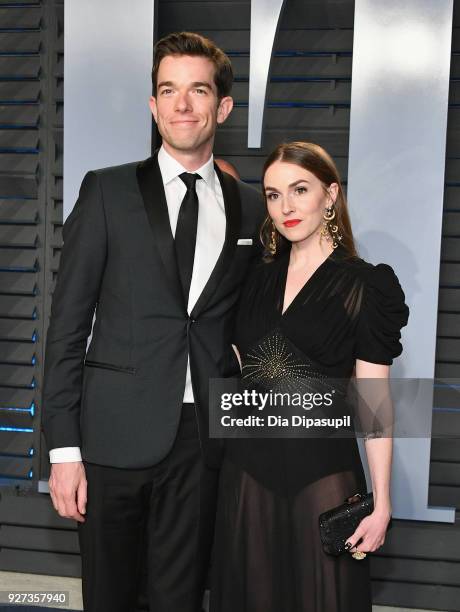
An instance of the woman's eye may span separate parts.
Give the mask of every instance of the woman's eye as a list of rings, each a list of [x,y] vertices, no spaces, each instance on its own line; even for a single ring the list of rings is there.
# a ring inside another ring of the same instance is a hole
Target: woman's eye
[[[278,198],[278,194],[276,193],[271,193],[267,194],[267,199],[272,201],[277,199]]]
[[[296,189],[296,193],[301,194],[308,192],[306,191],[308,190],[304,187],[297,187]]]

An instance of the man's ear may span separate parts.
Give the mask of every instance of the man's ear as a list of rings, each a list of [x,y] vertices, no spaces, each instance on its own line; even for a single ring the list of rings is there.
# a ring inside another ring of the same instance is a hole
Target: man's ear
[[[217,111],[217,123],[220,124],[224,123],[233,108],[233,98],[229,96],[221,98]]]
[[[149,106],[155,121],[157,124],[157,109],[156,98],[153,96],[152,95],[149,99]]]

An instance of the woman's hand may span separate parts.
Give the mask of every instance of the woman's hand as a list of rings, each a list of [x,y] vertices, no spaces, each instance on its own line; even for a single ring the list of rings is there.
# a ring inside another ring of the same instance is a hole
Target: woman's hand
[[[373,432],[373,424],[375,419],[384,426],[385,433],[383,437],[370,438],[365,440],[365,448],[371,477],[374,502],[374,511],[362,520],[353,534],[346,541],[351,544],[349,549],[350,553],[361,552],[373,552],[384,544],[386,532],[391,515],[390,481],[393,443],[392,436],[393,412],[389,381],[389,374],[390,366],[363,361],[358,359],[356,363],[356,375],[358,387],[363,400],[365,409],[360,416],[363,423],[370,424],[369,432]],[[367,385],[365,380],[360,384],[362,379],[373,379],[371,385]],[[375,384],[377,379],[380,379],[379,385]]]
[[[373,512],[362,520],[353,534],[347,539],[346,544],[351,543],[351,547],[347,550],[351,553],[358,551],[367,553],[373,552],[384,544],[386,531],[391,517],[391,511],[387,509],[381,510],[376,508]],[[361,538],[362,540],[356,547],[356,544]]]

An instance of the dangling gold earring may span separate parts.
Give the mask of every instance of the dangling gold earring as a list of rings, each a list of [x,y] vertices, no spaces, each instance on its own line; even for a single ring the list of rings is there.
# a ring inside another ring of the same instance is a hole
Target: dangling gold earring
[[[324,221],[320,233],[320,239],[324,237],[328,242],[330,239],[329,222],[335,218],[335,211],[333,208],[333,202],[330,206],[325,208],[325,212],[323,213],[323,217]]]
[[[334,205],[333,201],[330,206],[325,208],[325,211],[323,215],[323,226],[320,232],[320,242],[323,236],[328,242],[332,238],[332,245],[333,249],[337,248],[338,244],[342,239],[342,235],[338,233],[338,226],[335,224],[331,225],[331,222],[336,216]]]
[[[276,253],[277,248],[276,237],[276,230],[274,225],[272,221],[272,226],[271,239],[269,245],[269,252],[273,257]]]

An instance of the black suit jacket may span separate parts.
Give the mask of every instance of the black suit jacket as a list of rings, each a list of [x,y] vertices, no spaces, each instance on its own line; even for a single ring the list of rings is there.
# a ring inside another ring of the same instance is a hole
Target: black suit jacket
[[[181,289],[162,178],[156,155],[146,160],[89,172],[83,180],[78,200],[63,229],[64,243],[47,336],[42,418],[42,426],[48,448],[80,446],[84,460],[100,464],[127,468],[152,466],[164,458],[172,446],[178,426],[183,399],[188,353],[203,454],[208,465],[218,467],[222,444],[208,437],[208,382],[210,378],[230,376],[240,370],[231,346],[235,306],[248,265],[257,252],[258,234],[264,213],[262,198],[257,191],[216,168],[223,192],[226,218],[226,232],[223,250],[206,285],[189,317]],[[253,238],[253,246],[237,245],[238,238]],[[95,308],[96,315],[91,342],[85,358]]]

